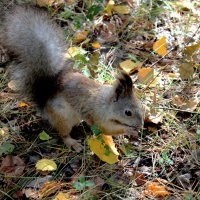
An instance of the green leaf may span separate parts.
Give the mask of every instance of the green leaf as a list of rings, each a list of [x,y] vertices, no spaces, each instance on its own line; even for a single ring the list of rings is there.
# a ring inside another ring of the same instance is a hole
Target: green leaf
[[[86,181],[85,184],[86,187],[93,187],[94,186],[94,182],[90,181]]]
[[[52,138],[53,137],[51,137],[44,131],[43,131],[39,134],[39,138],[44,141],[46,141]]]
[[[102,12],[103,8],[101,5],[92,5],[88,10],[87,17],[91,22],[93,20],[95,15],[97,15],[101,10]]]
[[[105,145],[105,153],[103,153],[107,156],[109,156],[111,152],[110,149],[111,148],[107,145]]]
[[[85,185],[82,183],[78,182],[74,182],[72,185],[72,187],[73,187],[78,190],[81,191],[85,188]]]
[[[84,183],[85,181],[85,177],[84,176],[80,176],[79,179],[80,183]]]
[[[61,17],[65,19],[66,19],[70,18],[73,14],[71,10],[70,12],[70,9],[66,9],[65,11],[60,14],[60,18]]]
[[[0,149],[0,155],[5,154],[7,154],[12,153],[15,147],[14,145],[8,142],[4,142],[6,143],[1,144]]]
[[[102,133],[96,125],[93,125],[90,127],[92,131],[95,135],[100,135]]]
[[[83,26],[85,20],[85,16],[83,15],[78,15],[80,16],[75,16],[74,19],[73,23],[76,29],[81,29]]]

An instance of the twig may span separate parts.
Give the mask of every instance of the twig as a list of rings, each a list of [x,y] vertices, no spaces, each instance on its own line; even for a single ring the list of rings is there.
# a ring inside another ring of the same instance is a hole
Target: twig
[[[172,110],[183,112],[185,112],[193,114],[200,114],[200,112],[193,112],[185,110],[178,109],[176,108],[162,107],[155,107],[155,109],[159,109]]]

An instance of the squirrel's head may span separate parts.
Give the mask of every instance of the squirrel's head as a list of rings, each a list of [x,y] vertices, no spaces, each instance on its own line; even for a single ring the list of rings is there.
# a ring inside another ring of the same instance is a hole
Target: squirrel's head
[[[134,90],[133,83],[131,77],[125,72],[121,69],[120,68],[118,76],[117,74],[117,79],[112,88],[109,97],[109,103],[110,103],[108,107],[106,118],[107,123],[103,124],[104,133],[108,135],[114,135],[127,134],[137,136],[138,130],[142,129],[143,123],[143,112],[140,103],[136,97]]]

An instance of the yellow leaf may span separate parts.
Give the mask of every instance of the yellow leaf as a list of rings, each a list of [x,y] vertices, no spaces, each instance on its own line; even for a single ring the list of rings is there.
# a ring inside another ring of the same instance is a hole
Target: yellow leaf
[[[68,58],[66,59],[71,58],[72,58],[79,54],[84,54],[87,52],[81,47],[70,47],[67,51],[66,55],[65,53],[65,58]]]
[[[95,49],[99,49],[101,46],[101,44],[100,43],[96,41],[97,42],[94,42],[92,43],[92,47],[97,48]]]
[[[108,15],[111,16],[112,15],[112,11],[115,3],[114,0],[109,0],[109,1],[105,9],[105,13],[106,11]]]
[[[191,60],[197,62],[199,61],[199,55],[198,57],[199,53],[198,51],[200,48],[200,43],[198,43],[198,44],[190,46],[186,46],[184,50],[185,58],[185,59],[189,61]]]
[[[179,69],[180,75],[182,79],[186,79],[190,78],[193,74],[194,72],[194,68],[192,64],[193,63],[182,63],[179,67]]]
[[[71,200],[71,199],[68,194],[61,192],[57,193],[59,194],[52,200]]]
[[[36,0],[36,4],[40,6],[41,7],[47,6],[51,6],[54,2],[56,0]]]
[[[80,32],[76,32],[74,36],[74,41],[75,43],[79,43],[85,40],[87,37],[89,33],[89,31],[78,31]]]
[[[165,56],[167,54],[166,43],[166,38],[164,35],[160,40],[156,41],[153,46],[153,50],[157,53],[162,56]]]
[[[141,68],[142,64],[141,62],[135,63],[133,61],[129,60],[126,60],[124,61],[119,64],[122,69],[128,73],[129,73],[133,72],[139,68]]]
[[[106,148],[106,144],[103,143],[103,144],[95,137],[94,136],[88,139],[88,143],[90,147],[91,151],[93,151],[101,160],[110,164],[113,164],[119,161],[118,158],[119,153],[118,155],[117,155],[112,150],[111,148],[109,154],[110,155],[105,155],[107,149]],[[107,142],[109,143],[108,140]]]
[[[139,82],[145,84],[152,80],[154,75],[154,71],[153,68],[141,68],[143,69],[139,69],[138,74],[138,78]]]
[[[36,164],[36,169],[42,171],[55,171],[57,169],[57,165],[56,164],[53,160],[47,159],[43,159],[39,160]]]
[[[20,102],[18,105],[19,108],[26,107],[30,106],[28,104],[24,102]]]
[[[129,14],[130,12],[130,7],[127,5],[122,5],[120,6],[119,4],[118,6],[114,6],[113,9],[113,10],[119,14]]]
[[[119,155],[119,154],[115,146],[112,136],[102,134],[102,137],[105,143],[106,144],[107,144],[115,155]]]

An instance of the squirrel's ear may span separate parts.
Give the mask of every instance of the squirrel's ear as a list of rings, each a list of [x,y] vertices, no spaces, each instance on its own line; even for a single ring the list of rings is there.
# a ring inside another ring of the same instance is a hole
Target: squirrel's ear
[[[131,96],[130,95],[132,94],[133,84],[131,77],[121,68],[119,68],[117,76],[116,75],[117,80],[114,86],[115,93],[115,97],[116,101],[121,97]]]

